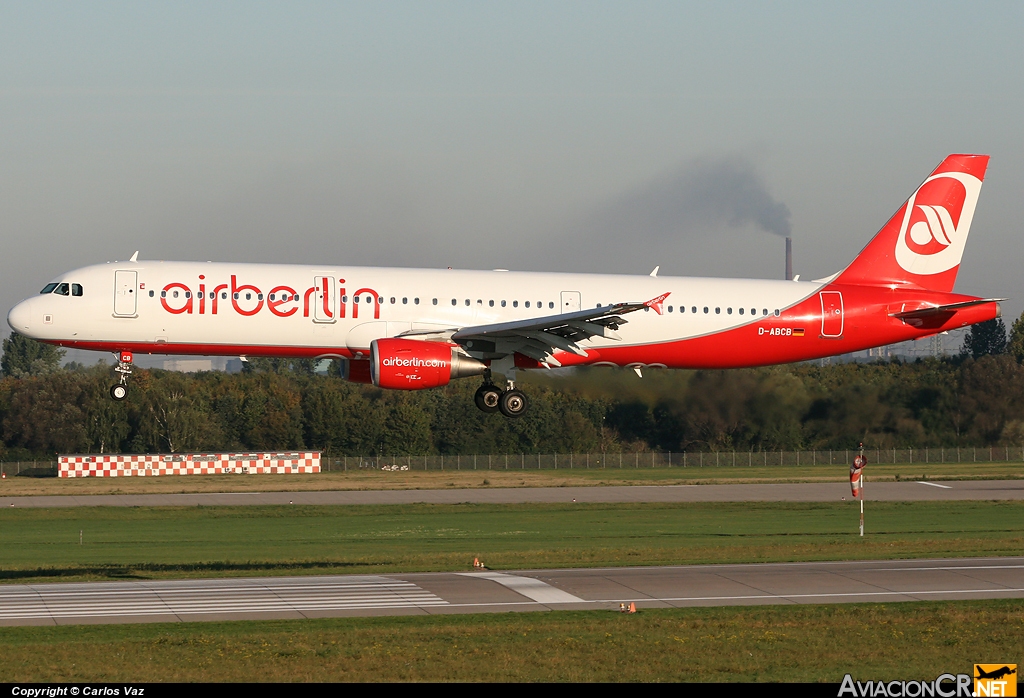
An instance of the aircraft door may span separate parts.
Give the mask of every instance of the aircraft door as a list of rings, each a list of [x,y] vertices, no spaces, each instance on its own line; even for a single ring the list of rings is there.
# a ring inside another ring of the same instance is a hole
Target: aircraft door
[[[338,313],[336,312],[338,303],[337,290],[334,277],[330,276],[317,276],[314,280],[315,293],[313,318],[316,323],[332,323],[336,321]]]
[[[577,291],[563,291],[561,294],[561,312],[566,313],[575,312],[581,310],[581,293]]]
[[[843,301],[841,292],[835,291],[822,291],[820,296],[822,311],[822,336],[826,338],[837,338],[842,336],[844,327]]]
[[[129,270],[115,270],[114,285],[114,315],[118,317],[135,317],[137,313],[137,272]]]

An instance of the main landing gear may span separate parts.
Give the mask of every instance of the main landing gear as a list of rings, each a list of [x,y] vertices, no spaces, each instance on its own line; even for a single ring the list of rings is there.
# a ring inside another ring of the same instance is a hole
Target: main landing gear
[[[120,401],[126,398],[128,392],[127,383],[128,377],[132,372],[133,355],[131,351],[121,351],[116,355],[118,364],[114,367],[114,371],[120,374],[119,383],[114,385],[110,388],[110,397],[117,401]]]
[[[492,382],[490,369],[484,373],[484,383],[476,392],[474,399],[477,406],[481,411],[488,413],[499,411],[506,417],[513,418],[522,416],[528,408],[528,402],[524,393],[514,387],[514,381],[507,381],[507,387],[504,391]]]

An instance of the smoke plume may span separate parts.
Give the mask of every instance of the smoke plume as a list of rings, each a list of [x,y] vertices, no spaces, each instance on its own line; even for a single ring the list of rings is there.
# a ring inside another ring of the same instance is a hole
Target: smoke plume
[[[751,224],[767,232],[785,237],[791,234],[790,211],[786,205],[774,199],[768,191],[763,180],[750,162],[737,158],[695,161],[653,180],[612,202],[589,221],[587,227],[628,236],[632,239],[662,239],[669,236],[694,232],[707,232],[724,227],[736,228]]]

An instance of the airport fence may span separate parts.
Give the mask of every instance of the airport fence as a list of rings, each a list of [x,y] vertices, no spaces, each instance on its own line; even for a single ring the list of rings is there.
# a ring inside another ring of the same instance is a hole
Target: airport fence
[[[848,465],[857,454],[857,449],[841,450],[763,451],[655,452],[532,454],[420,455],[322,457],[321,472],[381,470],[451,471],[474,470],[536,470],[751,467],[818,466]],[[864,449],[869,464],[917,465],[923,464],[1024,462],[1024,446],[993,446],[910,449]],[[57,461],[0,461],[0,472],[5,476],[58,477]]]
[[[817,466],[848,465],[857,454],[857,449],[845,450],[771,451],[664,452],[529,454],[386,456],[322,458],[323,471],[376,470],[456,470],[517,470],[683,468]],[[920,464],[1018,462],[1024,461],[1024,446],[994,446],[911,449],[864,449],[869,464]]]

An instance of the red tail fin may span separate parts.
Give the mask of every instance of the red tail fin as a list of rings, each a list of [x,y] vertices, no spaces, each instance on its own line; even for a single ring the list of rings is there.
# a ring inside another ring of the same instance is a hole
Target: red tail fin
[[[987,155],[949,155],[933,172],[845,270],[835,279],[836,283],[901,286],[909,285],[946,292],[952,291],[989,159]]]

